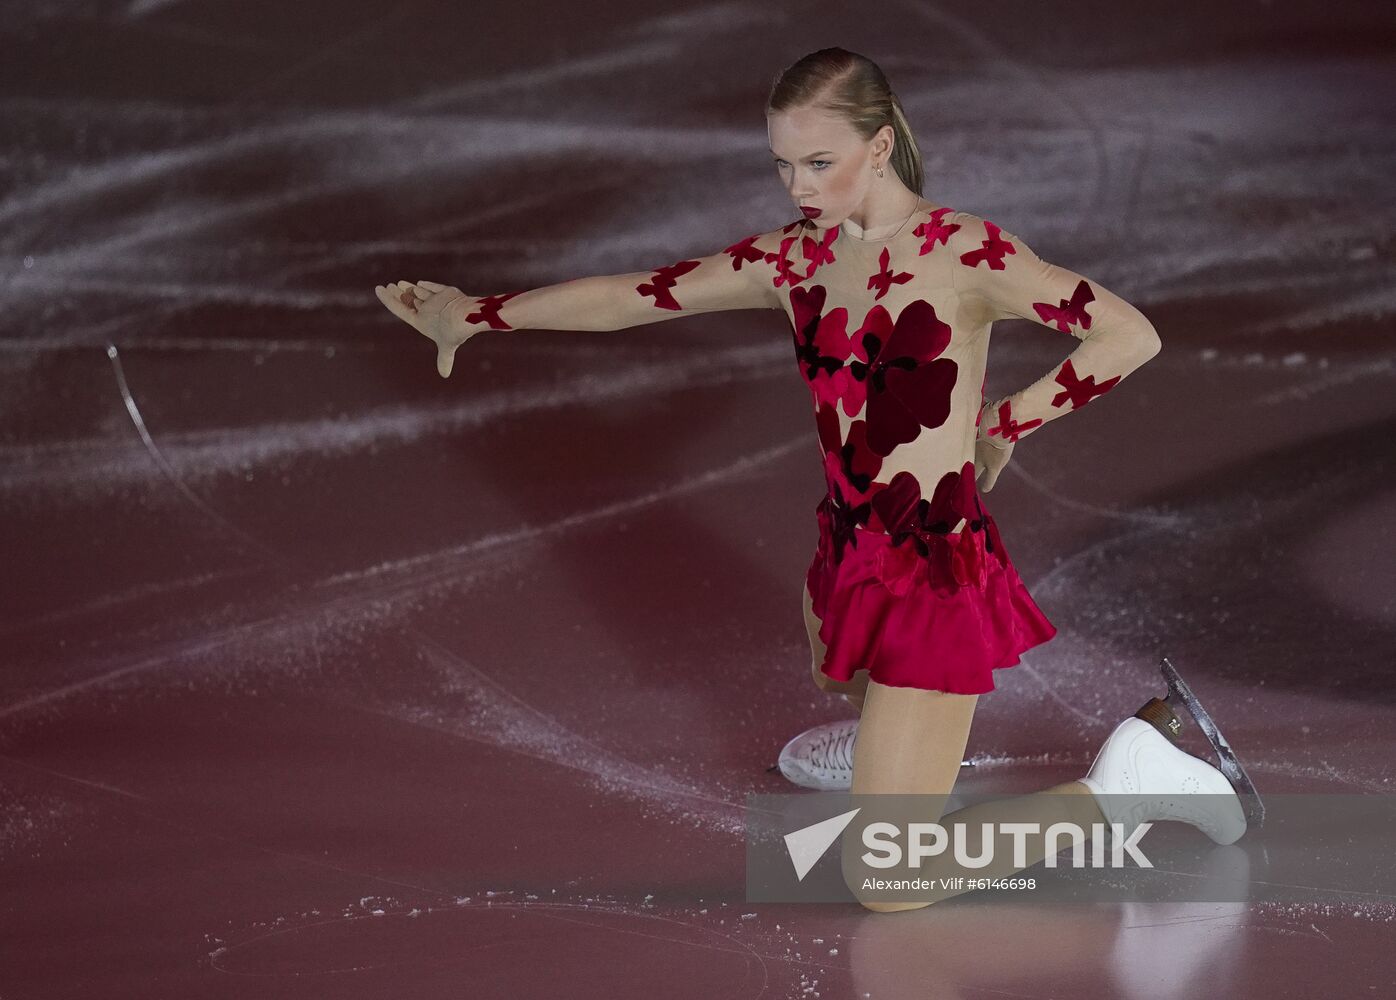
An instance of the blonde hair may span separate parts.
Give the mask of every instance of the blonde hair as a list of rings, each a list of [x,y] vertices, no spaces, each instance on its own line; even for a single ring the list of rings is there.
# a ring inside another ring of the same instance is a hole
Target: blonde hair
[[[767,114],[806,108],[817,108],[843,117],[862,139],[869,140],[885,125],[892,125],[894,137],[891,165],[906,187],[918,195],[922,195],[924,176],[921,155],[899,101],[880,68],[870,58],[838,47],[829,47],[806,55],[780,73],[774,81],[767,103]]]

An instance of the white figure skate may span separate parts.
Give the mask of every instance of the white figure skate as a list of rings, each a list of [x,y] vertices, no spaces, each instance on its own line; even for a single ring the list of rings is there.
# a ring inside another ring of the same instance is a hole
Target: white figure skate
[[[852,784],[853,756],[859,722],[858,717],[815,726],[801,733],[789,741],[781,751],[777,763],[768,768],[768,772],[778,769],[788,780],[799,786],[819,790],[849,790]],[[971,762],[962,760],[962,767]]]
[[[1158,820],[1179,820],[1196,826],[1218,844],[1231,844],[1247,832],[1248,819],[1258,827],[1263,823],[1264,806],[1234,751],[1167,658],[1159,665],[1170,690],[1165,699],[1152,698],[1132,716],[1121,722],[1099,750],[1087,776],[1080,779],[1093,793],[1108,823],[1121,823],[1126,839],[1141,823]],[[1182,722],[1174,708],[1180,706],[1189,712],[1217,753],[1220,769],[1175,745]]]
[[[854,718],[816,726],[801,733],[789,741],[781,751],[777,764],[768,770],[779,769],[788,780],[799,786],[819,790],[846,790],[851,788],[853,750],[860,719]]]

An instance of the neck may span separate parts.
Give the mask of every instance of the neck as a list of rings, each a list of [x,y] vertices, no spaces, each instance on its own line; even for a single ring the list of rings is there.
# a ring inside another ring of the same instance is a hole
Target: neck
[[[850,234],[857,238],[870,240],[881,239],[894,234],[914,211],[922,199],[901,184],[896,184],[895,189],[870,194],[861,206],[846,218],[845,224]]]

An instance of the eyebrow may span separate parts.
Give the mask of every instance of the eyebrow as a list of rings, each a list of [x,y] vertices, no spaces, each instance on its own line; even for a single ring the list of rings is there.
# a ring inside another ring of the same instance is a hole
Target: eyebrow
[[[807,159],[811,157],[834,153],[830,150],[823,150],[808,154],[805,158]],[[774,150],[769,150],[773,156],[778,156]]]

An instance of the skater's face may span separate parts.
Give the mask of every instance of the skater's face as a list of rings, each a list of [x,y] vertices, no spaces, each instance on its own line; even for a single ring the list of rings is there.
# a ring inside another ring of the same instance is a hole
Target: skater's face
[[[767,115],[769,144],[778,175],[798,209],[818,209],[818,215],[805,211],[821,229],[837,226],[852,213],[860,210],[876,176],[872,166],[874,162],[885,165],[893,143],[891,126],[885,126],[869,140],[862,139],[843,118],[818,109],[796,109]]]

